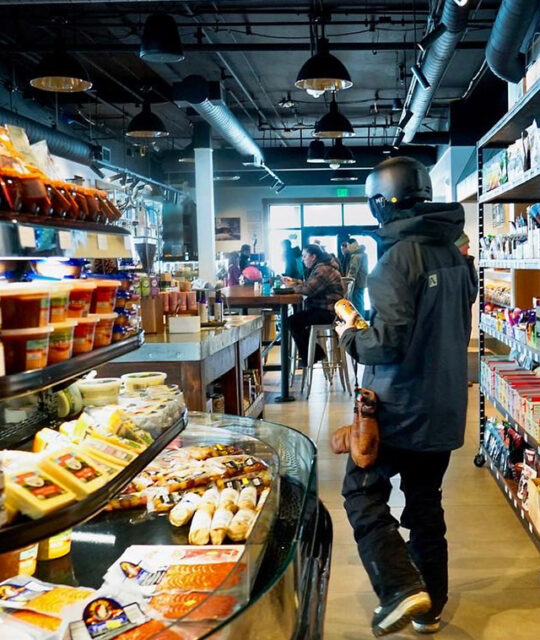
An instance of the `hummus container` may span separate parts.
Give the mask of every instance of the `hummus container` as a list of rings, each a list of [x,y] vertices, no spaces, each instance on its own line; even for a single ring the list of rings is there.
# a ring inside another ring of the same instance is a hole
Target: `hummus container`
[[[40,327],[46,327],[49,322],[51,284],[47,285],[31,283],[17,283],[17,284],[0,287],[0,304],[3,329],[18,329]]]
[[[49,346],[49,339],[53,329],[50,325],[43,327],[3,330],[1,334],[5,352],[5,360],[6,372],[8,375],[25,371],[40,369],[47,365]]]
[[[112,341],[114,324],[117,314],[115,313],[106,313],[104,314],[96,314],[99,316],[99,320],[96,326],[94,341],[94,348],[98,348],[110,345]]]
[[[48,364],[52,364],[70,359],[73,353],[74,331],[78,321],[68,319],[67,321],[52,324],[53,331],[50,337],[49,343]]]
[[[168,374],[161,372],[137,372],[128,374],[122,375],[121,379],[125,386],[127,392],[135,392],[140,391],[152,386],[164,385]]]
[[[77,318],[77,324],[74,329],[73,350],[73,356],[92,351],[94,347],[94,341],[96,326],[99,320],[99,316],[90,314],[87,317]]]
[[[92,300],[92,294],[96,287],[95,281],[91,280],[72,280],[73,287],[70,293],[68,311],[68,316],[73,318],[84,317],[89,314]]]
[[[81,380],[76,383],[81,393],[84,406],[104,406],[108,404],[116,404],[120,390],[121,382],[119,378],[97,378],[89,380]]]

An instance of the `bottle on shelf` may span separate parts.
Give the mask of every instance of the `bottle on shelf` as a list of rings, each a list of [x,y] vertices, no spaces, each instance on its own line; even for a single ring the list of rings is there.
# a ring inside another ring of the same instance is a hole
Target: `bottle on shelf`
[[[206,294],[203,289],[200,294],[198,305],[198,314],[200,318],[201,323],[208,323],[208,302],[207,304]]]
[[[216,290],[214,306],[214,318],[216,322],[223,322],[224,311],[223,306],[223,298],[220,289]]]

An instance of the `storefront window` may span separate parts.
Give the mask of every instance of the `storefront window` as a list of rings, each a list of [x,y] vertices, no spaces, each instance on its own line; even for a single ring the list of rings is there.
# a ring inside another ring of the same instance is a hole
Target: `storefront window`
[[[301,222],[300,205],[271,205],[269,209],[269,229],[281,229],[301,227]]]
[[[364,203],[352,203],[344,204],[343,208],[344,210],[344,226],[378,226],[378,222],[372,215],[368,204],[363,202]]]
[[[343,222],[342,217],[342,205],[339,203],[330,203],[328,204],[308,204],[304,205],[303,210],[304,215],[303,226],[308,227],[335,226],[342,226]]]

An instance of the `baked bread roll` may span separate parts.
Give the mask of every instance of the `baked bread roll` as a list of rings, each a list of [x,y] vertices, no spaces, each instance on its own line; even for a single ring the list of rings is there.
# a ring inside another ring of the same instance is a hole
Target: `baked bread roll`
[[[233,519],[234,515],[230,509],[219,507],[215,512],[212,519],[210,534],[212,545],[221,545],[226,537],[229,527]]]
[[[192,492],[189,492],[183,496],[179,503],[169,512],[169,520],[173,526],[180,527],[187,524],[200,504],[202,499],[200,495]]]
[[[235,542],[238,542],[246,540],[248,533],[257,514],[254,510],[246,509],[240,509],[233,518],[228,530],[228,535],[231,540]]]

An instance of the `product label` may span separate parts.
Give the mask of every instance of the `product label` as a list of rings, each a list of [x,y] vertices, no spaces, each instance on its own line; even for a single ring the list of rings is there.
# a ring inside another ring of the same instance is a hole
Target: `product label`
[[[50,320],[52,323],[61,322],[64,320],[68,304],[67,298],[66,296],[58,298],[51,298],[50,311]]]
[[[65,454],[54,459],[54,462],[77,478],[79,480],[83,482],[89,482],[97,478],[101,477],[102,474],[95,468],[83,460],[71,454]]]
[[[127,561],[122,561],[120,564],[120,569],[127,579],[135,581],[139,586],[153,586],[159,584],[162,580],[167,570],[167,566],[155,571],[148,571],[141,566]]]
[[[69,303],[69,309],[73,311],[78,312],[84,311],[88,312],[90,305],[91,293],[83,294],[75,294],[75,296],[71,295]]]
[[[49,320],[50,300],[48,297],[43,297],[40,302],[40,326],[44,326],[48,325]]]
[[[110,640],[148,621],[148,617],[142,612],[138,604],[134,603],[122,607],[117,601],[110,598],[97,598],[86,606],[83,613],[82,620],[69,624],[69,632],[71,640],[86,640],[90,638],[94,640]]]
[[[31,471],[13,477],[13,482],[14,482],[31,493],[36,499],[44,501],[63,495],[66,492],[52,481],[42,476],[35,472]]]
[[[102,441],[92,440],[90,444],[92,448],[96,449],[108,455],[126,462],[130,462],[133,458],[133,454],[127,451],[123,451],[122,449],[114,447]]]
[[[44,338],[44,339],[29,340],[26,344],[26,369],[37,369],[45,366],[48,347],[48,339]]]
[[[38,582],[34,582],[33,580],[21,585],[15,583],[7,582],[0,584],[0,603],[11,607],[18,608],[27,603],[41,594],[53,589],[53,586],[46,586]]]

